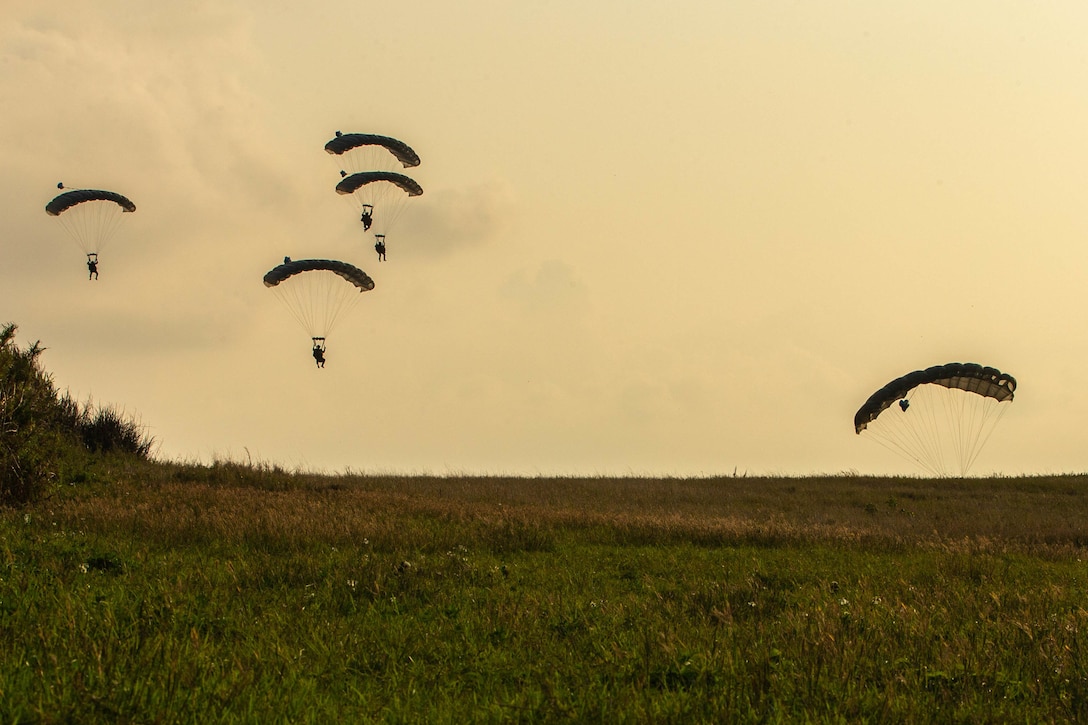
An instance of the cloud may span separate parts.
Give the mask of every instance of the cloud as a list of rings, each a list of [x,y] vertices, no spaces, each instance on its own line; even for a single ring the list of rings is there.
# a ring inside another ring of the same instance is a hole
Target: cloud
[[[567,319],[584,317],[589,303],[589,289],[580,279],[571,265],[560,260],[545,260],[534,270],[521,269],[509,277],[500,289],[500,296],[523,314],[535,318],[557,316]]]
[[[431,256],[493,241],[507,231],[516,205],[511,191],[505,184],[489,183],[466,188],[443,188],[433,192],[425,190],[424,195],[411,201],[398,230],[398,235],[411,240],[411,248],[420,254]]]
[[[112,14],[75,8],[72,12],[31,15],[0,34],[0,42],[14,50],[5,56],[0,89],[9,100],[0,128],[8,142],[6,161],[27,172],[23,182],[41,175],[53,183],[64,181],[69,188],[113,186],[129,191],[170,186],[192,203],[215,209],[238,204],[239,199],[260,207],[287,188],[288,167],[266,150],[274,141],[264,126],[270,112],[248,88],[245,73],[260,63],[261,55],[253,43],[247,16],[209,3],[186,4],[186,8],[146,10],[144,5],[117,2]],[[194,216],[186,211],[176,221]]]

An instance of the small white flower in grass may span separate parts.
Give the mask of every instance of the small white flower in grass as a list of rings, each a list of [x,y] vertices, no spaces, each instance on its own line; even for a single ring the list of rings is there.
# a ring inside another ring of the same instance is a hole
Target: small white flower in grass
[[[79,567],[80,571],[85,574],[88,573],[88,566],[86,563],[82,563]]]
[[[849,601],[845,598],[841,598],[839,602],[840,605],[844,607],[849,605]]]
[[[357,585],[357,581],[352,579],[348,579],[347,583],[350,588],[354,590],[355,589]]]

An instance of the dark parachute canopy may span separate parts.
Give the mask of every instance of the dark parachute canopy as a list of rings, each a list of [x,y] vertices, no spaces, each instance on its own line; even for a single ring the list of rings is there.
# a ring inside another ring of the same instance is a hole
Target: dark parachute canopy
[[[266,273],[262,279],[266,287],[274,287],[294,276],[305,272],[316,271],[328,271],[339,276],[356,287],[360,292],[372,290],[375,285],[374,281],[364,272],[351,264],[335,260],[317,259],[306,259],[304,260],[295,260],[281,264]]]
[[[912,372],[893,380],[872,394],[858,410],[854,418],[855,432],[860,435],[863,431],[883,445],[917,463],[931,473],[940,476],[965,475],[1008,406],[1004,404],[1013,400],[1017,384],[1013,377],[995,368],[973,363],[947,363]]]
[[[46,205],[45,210],[50,216],[56,216],[77,205],[92,201],[99,201],[114,202],[120,207],[122,212],[135,212],[135,204],[123,195],[110,191],[86,189],[67,191],[57,196]]]
[[[324,148],[327,153],[337,156],[341,156],[360,147],[375,146],[383,148],[393,155],[405,168],[414,167],[420,165],[420,158],[412,148],[402,141],[384,135],[357,133],[341,134],[337,131],[337,136],[327,142]]]
[[[346,262],[324,259],[307,259],[291,261],[286,258],[284,263],[277,266],[264,275],[263,282],[287,308],[290,313],[314,340],[326,338],[343,314],[356,305],[361,298],[361,293],[372,290],[376,284],[364,271]]]
[[[58,219],[61,225],[87,255],[96,254],[102,251],[111,239],[124,214],[134,212],[136,207],[130,199],[116,192],[92,189],[78,189],[65,191],[54,198],[44,207],[47,214]],[[57,187],[63,189],[63,183]]]
[[[856,433],[860,433],[885,410],[899,400],[906,398],[911,391],[921,385],[933,384],[952,389],[957,389],[996,399],[1001,402],[1013,399],[1016,383],[1014,378],[994,368],[972,363],[950,363],[912,372],[892,381],[873,394],[857,412],[854,420]]]
[[[424,191],[419,184],[409,177],[399,173],[383,171],[366,171],[353,174],[341,180],[336,186],[336,191],[342,195],[354,194],[368,185],[383,182],[387,182],[396,186],[411,196],[420,196]]]

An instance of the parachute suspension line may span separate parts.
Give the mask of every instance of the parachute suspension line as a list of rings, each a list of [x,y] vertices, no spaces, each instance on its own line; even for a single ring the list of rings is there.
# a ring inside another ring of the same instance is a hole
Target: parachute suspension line
[[[980,430],[979,426],[984,422],[985,416],[982,406],[982,400],[969,400],[969,398],[978,398],[978,396],[966,394],[954,396],[960,398],[958,402],[958,417],[953,417],[959,423],[955,430],[955,442],[960,474],[964,475],[969,465],[969,461],[972,457],[973,445],[977,441]],[[950,402],[950,406],[955,405]]]
[[[291,315],[306,331],[312,335],[314,327],[313,314],[308,301],[303,294],[302,285],[295,285],[287,286],[282,284],[272,288],[273,292],[278,300],[285,306]]]
[[[974,463],[1008,406],[990,398],[967,393],[944,396],[948,409],[949,420],[957,423],[953,431],[955,438],[955,450],[959,467],[958,471],[961,476],[965,475]]]
[[[870,437],[886,448],[920,466],[932,475],[941,476],[941,469],[933,461],[940,461],[933,453],[935,442],[931,437],[927,439],[924,406],[912,401],[914,391],[906,398],[913,403],[904,411],[900,409],[885,411],[883,415],[893,415],[897,420],[890,421],[880,418],[870,423],[866,431]]]
[[[1009,407],[1003,401],[986,406],[982,414],[982,419],[976,429],[976,433],[971,441],[970,454],[965,461],[964,472],[972,466],[996,429],[998,422],[1003,418]]]
[[[932,467],[937,471],[939,476],[948,476],[950,472],[947,465],[948,461],[947,446],[949,445],[946,421],[950,419],[947,408],[943,406],[942,401],[934,400],[942,391],[935,390],[933,385],[920,387],[920,396],[925,402],[921,405],[922,421],[920,425],[917,419],[913,421],[920,434],[926,442],[925,453],[929,460]],[[945,415],[941,417],[942,407]]]
[[[912,400],[912,405],[904,414],[904,429],[908,435],[912,449],[917,451],[922,466],[938,477],[947,474],[942,464],[943,458],[941,453],[942,442],[936,430],[936,420],[935,413],[924,388],[912,390],[907,400]]]
[[[968,407],[967,395],[950,395],[945,397],[945,418],[950,421],[949,432],[949,439],[958,472],[962,475],[966,457],[965,448],[966,442],[970,435],[966,427],[974,422],[976,417],[973,405]]]
[[[277,298],[281,300],[295,319],[311,337],[325,337],[335,326],[341,314],[355,305],[361,296],[359,289],[347,283],[333,272],[311,272],[299,275],[272,288]]]
[[[893,421],[874,421],[878,426],[876,430],[878,438],[883,436],[892,441],[907,458],[915,462],[934,475],[941,475],[939,465],[935,462],[941,460],[936,452],[940,442],[929,434],[930,427],[925,404],[914,400],[915,391],[911,391],[907,399],[911,404],[906,411],[885,411],[899,414],[898,418]]]
[[[898,455],[918,465],[930,474],[937,477],[941,476],[940,471],[929,464],[927,460],[911,452],[910,448],[906,446],[891,435],[883,435],[877,434],[868,436],[880,445]]]
[[[952,390],[934,384],[919,387],[920,394],[926,402],[921,406],[925,414],[925,429],[929,446],[925,455],[930,457],[931,463],[939,472],[941,476],[964,475],[964,446],[967,438],[966,427],[970,425],[974,417],[970,413],[976,401],[968,401],[967,398],[976,396],[957,390]]]
[[[355,211],[355,219],[357,223],[359,219],[359,215],[362,211],[363,203],[357,198],[355,194],[347,194],[341,195],[337,194],[344,202],[344,203]]]
[[[965,476],[973,465],[1009,406],[992,398],[937,385],[923,385],[911,391],[907,398],[911,403],[905,412],[897,406],[892,406],[869,424],[866,433],[884,447],[913,462],[937,477]]]
[[[324,288],[324,306],[326,311],[325,322],[325,329],[326,333],[332,328],[343,311],[353,306],[361,296],[356,288],[343,284],[342,280],[331,274],[320,275]]]
[[[964,397],[951,391],[944,395],[935,395],[931,405],[934,435],[943,437],[944,449],[939,452],[943,475],[950,475],[954,472],[962,472],[962,456],[964,413],[966,401],[958,398]]]
[[[99,252],[105,247],[117,228],[124,212],[121,207],[112,202],[90,201],[73,207],[58,215],[61,225],[76,242],[84,253]]]

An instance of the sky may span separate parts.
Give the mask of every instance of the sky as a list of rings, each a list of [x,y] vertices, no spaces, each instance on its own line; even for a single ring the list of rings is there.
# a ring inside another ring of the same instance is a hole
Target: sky
[[[1079,381],[1088,346],[1081,315],[1088,306],[1085,193],[1088,188],[1088,7],[1079,2],[735,2],[731,1],[369,2],[58,0],[49,4],[0,2],[0,240],[0,320],[17,323],[20,344],[40,340],[55,384],[79,400],[117,406],[146,426],[162,458],[194,462],[231,460],[334,473],[711,476],[839,473],[916,474],[917,466],[854,433],[853,414],[873,391],[911,370],[954,361],[983,363],[1016,376],[1020,387],[972,473],[1045,474],[1088,470],[1088,390]],[[406,204],[384,263],[377,260],[352,209],[333,190],[340,174],[323,147],[336,130],[384,134],[406,141],[423,161],[408,172],[426,191]],[[326,368],[315,367],[307,334],[260,281],[284,256],[338,258],[363,268],[377,283],[329,335]],[[122,192],[136,204],[101,255],[100,280],[88,282],[83,252],[44,211],[58,184]]]

